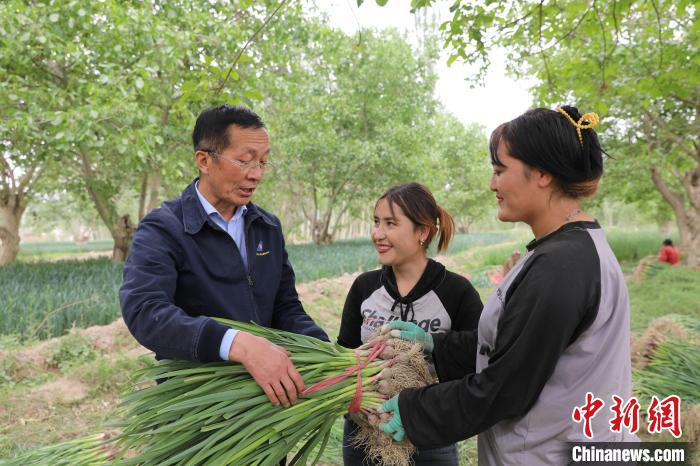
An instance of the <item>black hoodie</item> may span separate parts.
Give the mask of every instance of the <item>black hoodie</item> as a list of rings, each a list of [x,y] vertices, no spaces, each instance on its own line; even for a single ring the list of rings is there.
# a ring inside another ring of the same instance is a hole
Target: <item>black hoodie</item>
[[[412,321],[431,334],[444,333],[450,330],[464,331],[476,329],[483,306],[478,293],[466,278],[449,271],[441,264],[429,258],[426,269],[413,289],[405,297],[400,295],[392,268],[385,266],[381,269],[363,273],[354,282],[345,301],[338,339],[338,343],[344,347],[355,348],[361,345],[372,331],[387,322],[394,320]]]

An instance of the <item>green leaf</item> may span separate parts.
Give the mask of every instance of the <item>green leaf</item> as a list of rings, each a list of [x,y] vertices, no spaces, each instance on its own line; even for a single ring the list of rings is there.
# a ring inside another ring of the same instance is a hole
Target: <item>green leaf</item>
[[[196,87],[197,85],[198,84],[192,81],[187,81],[182,85],[180,89],[183,94],[186,94],[193,91]]]
[[[243,91],[243,94],[248,98],[252,100],[262,100],[264,97],[262,93],[259,90],[255,89],[248,89]]]

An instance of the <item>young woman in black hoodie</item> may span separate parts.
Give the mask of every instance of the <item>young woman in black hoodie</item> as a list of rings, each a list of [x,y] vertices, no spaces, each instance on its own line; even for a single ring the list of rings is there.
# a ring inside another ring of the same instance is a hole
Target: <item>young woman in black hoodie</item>
[[[438,253],[446,250],[454,232],[453,218],[438,205],[430,191],[424,186],[417,183],[409,183],[392,187],[377,200],[374,211],[374,223],[371,234],[382,268],[361,274],[354,282],[346,299],[338,339],[340,345],[354,349],[366,341],[371,333],[385,323],[395,320],[413,322],[429,333],[443,333],[451,330],[471,331],[476,329],[483,305],[477,292],[465,277],[449,271],[443,265],[427,256],[427,250],[433,239],[439,235]],[[413,457],[415,465],[458,466],[456,443],[446,447],[419,451]],[[352,438],[357,427],[351,420],[346,420],[342,453],[345,466],[372,465],[364,450],[352,446]]]

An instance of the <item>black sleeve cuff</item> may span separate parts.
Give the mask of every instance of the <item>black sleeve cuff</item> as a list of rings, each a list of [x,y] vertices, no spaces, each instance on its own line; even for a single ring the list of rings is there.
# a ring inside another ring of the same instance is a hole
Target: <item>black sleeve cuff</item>
[[[196,360],[200,362],[208,362],[221,361],[219,352],[224,335],[229,328],[229,327],[219,323],[212,319],[208,319],[203,326],[199,335],[199,339],[196,346],[197,348],[197,352],[195,356]]]

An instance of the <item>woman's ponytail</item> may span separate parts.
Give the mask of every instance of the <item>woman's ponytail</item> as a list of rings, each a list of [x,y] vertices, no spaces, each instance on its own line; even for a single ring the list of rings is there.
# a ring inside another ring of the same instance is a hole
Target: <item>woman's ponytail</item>
[[[453,218],[448,212],[438,205],[437,207],[438,213],[438,225],[439,231],[438,252],[442,252],[446,251],[455,233],[455,224]]]

